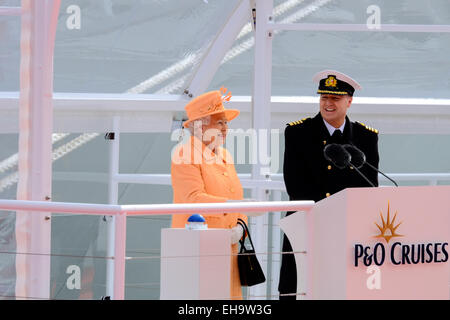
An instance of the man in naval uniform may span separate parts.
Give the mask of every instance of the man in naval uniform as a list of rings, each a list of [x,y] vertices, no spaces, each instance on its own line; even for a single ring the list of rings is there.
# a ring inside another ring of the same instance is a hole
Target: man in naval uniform
[[[319,83],[317,94],[320,94],[320,111],[314,118],[306,118],[289,123],[285,130],[285,148],[283,170],[285,186],[290,200],[310,200],[319,201],[346,188],[371,186],[351,165],[343,169],[334,166],[332,162],[327,160],[324,155],[324,148],[331,143],[344,144],[352,144],[358,148],[365,154],[367,162],[377,168],[379,163],[378,144],[378,131],[360,122],[351,122],[347,115],[347,111],[351,105],[354,90],[362,88],[357,82],[345,74],[332,70],[326,70],[316,74],[312,80]],[[280,299],[296,299],[297,275],[294,254],[283,254],[280,275],[279,287]],[[359,170],[364,175],[371,181],[373,185],[378,186],[378,175],[377,171],[364,164]],[[292,248],[286,236],[283,238],[283,252],[292,252]],[[293,214],[288,211],[287,215]]]

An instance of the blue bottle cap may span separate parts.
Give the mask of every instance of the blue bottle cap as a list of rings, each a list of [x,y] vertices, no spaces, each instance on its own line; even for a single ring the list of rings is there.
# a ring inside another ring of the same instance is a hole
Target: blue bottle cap
[[[192,215],[188,218],[188,222],[205,222],[205,218],[202,215],[198,214],[194,214]]]

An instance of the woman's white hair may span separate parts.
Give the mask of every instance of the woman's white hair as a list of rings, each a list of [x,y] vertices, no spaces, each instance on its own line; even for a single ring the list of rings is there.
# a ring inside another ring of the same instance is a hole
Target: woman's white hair
[[[192,135],[194,135],[194,131],[196,133],[202,133],[201,127],[204,125],[209,125],[211,121],[211,115],[208,115],[202,118],[198,119],[197,119],[191,122],[187,125],[187,128],[191,134]],[[193,129],[198,128],[195,130]]]

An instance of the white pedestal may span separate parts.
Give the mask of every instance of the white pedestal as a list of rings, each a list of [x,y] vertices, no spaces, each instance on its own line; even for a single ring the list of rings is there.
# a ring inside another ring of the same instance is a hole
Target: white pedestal
[[[195,300],[199,299],[203,300],[210,299],[230,299],[230,286],[231,260],[230,256],[231,252],[231,234],[229,229],[190,230],[177,228],[162,229],[161,236],[161,277],[160,300],[171,300],[188,299]]]

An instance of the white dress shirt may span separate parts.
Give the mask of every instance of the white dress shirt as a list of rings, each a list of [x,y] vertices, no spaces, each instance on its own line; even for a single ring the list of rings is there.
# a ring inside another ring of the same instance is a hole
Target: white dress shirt
[[[346,121],[346,119],[344,119],[344,123],[338,128],[336,128],[331,125],[325,120],[323,118],[324,123],[330,134],[330,136],[332,136],[335,130],[340,130],[342,134],[343,133]]]

